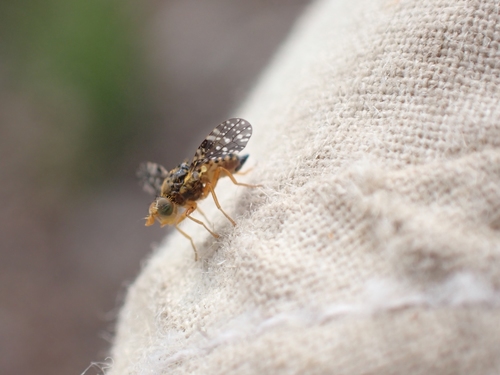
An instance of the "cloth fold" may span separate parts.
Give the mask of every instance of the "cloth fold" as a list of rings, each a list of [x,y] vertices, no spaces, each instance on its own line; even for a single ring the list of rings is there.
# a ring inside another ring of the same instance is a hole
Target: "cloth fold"
[[[448,374],[500,374],[500,81],[500,5],[498,1],[450,0],[393,1],[381,0],[324,0],[315,3],[300,20],[244,104],[234,115],[251,121],[255,132],[247,147],[254,170],[240,178],[244,182],[262,184],[264,188],[246,189],[221,180],[216,190],[222,206],[239,224],[234,228],[208,199],[201,206],[221,236],[217,241],[195,223],[181,224],[197,244],[201,260],[194,263],[190,243],[178,234],[170,235],[151,257],[130,289],[118,319],[117,332],[111,353],[113,365],[108,374]]]

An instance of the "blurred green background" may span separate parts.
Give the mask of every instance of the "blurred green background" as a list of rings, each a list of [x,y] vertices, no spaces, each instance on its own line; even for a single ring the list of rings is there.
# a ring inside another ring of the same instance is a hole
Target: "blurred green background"
[[[139,272],[141,263],[166,233],[166,229],[144,227],[142,221],[151,198],[142,192],[135,179],[135,169],[142,160],[154,160],[170,168],[192,154],[205,135],[230,114],[245,97],[309,0],[242,1],[216,0],[209,2],[189,0],[181,1],[51,0],[0,1],[0,197],[3,204],[0,216],[0,374],[53,374],[81,373],[94,361],[104,361],[112,339],[114,322],[127,286]],[[102,373],[94,366],[86,374]]]
[[[139,19],[133,19],[132,6],[126,7],[124,2],[95,0],[78,1],[50,0],[1,3],[0,8],[4,80],[5,88],[29,97],[30,105],[37,116],[38,126],[46,126],[39,142],[45,145],[38,155],[36,169],[45,172],[39,179],[64,178],[61,182],[73,184],[84,188],[100,182],[115,167],[121,164],[121,160],[134,139],[140,112],[145,110],[144,103],[140,103],[145,94],[141,76],[141,57],[139,53]]]

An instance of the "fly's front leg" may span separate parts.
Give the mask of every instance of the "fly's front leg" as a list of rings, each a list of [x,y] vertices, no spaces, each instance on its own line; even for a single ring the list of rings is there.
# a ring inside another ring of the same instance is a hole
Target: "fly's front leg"
[[[198,259],[198,253],[195,245],[194,242],[190,236],[179,228],[177,223],[176,225],[175,223],[175,228],[186,238],[190,241],[195,254],[195,261],[199,260]]]
[[[188,218],[198,224],[203,226],[214,238],[219,238],[219,235],[208,228],[205,223],[200,220],[194,218],[190,216],[197,208],[197,204],[194,202],[190,202],[186,209],[176,222],[175,227],[183,236],[190,240],[192,246],[195,253],[195,260],[199,259],[198,258],[198,253],[194,242],[190,236],[179,228],[178,225],[181,222],[186,218]]]
[[[175,224],[175,228],[186,238],[190,241],[191,244],[195,254],[195,261],[199,260],[198,259],[198,254],[197,249],[191,236],[190,236],[182,230],[178,226],[186,217],[190,217],[188,215],[196,209],[196,203],[193,208],[193,206],[188,207],[185,212],[184,211]]]

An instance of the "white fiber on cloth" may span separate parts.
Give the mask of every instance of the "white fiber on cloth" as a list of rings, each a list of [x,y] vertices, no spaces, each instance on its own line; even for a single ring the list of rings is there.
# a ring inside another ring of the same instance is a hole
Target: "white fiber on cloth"
[[[250,120],[255,130],[247,148],[253,170],[238,180],[264,186],[253,189],[233,185],[226,177],[216,189],[221,205],[239,224],[235,227],[216,209],[210,196],[201,206],[221,236],[215,240],[205,229],[191,221],[180,226],[194,238],[201,259],[196,262],[189,241],[174,232],[154,252],[131,287],[118,319],[109,374],[500,374],[500,3],[496,0],[328,0],[316,2],[304,14],[244,105],[232,115]]]

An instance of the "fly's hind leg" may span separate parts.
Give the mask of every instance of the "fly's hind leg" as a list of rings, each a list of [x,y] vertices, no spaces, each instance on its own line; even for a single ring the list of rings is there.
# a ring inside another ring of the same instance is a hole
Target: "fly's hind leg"
[[[239,171],[234,174],[236,174],[240,176],[242,176],[246,175],[254,169],[255,168],[251,167],[249,168],[245,171],[243,172]]]
[[[252,188],[262,187],[262,185],[256,185],[241,183],[236,180],[234,176],[230,171],[223,167],[219,166],[215,172],[213,181],[217,181],[219,177],[221,172],[222,172],[230,178],[234,185],[243,186],[247,187]],[[243,175],[251,171],[251,169],[242,173],[238,171],[238,174]]]

